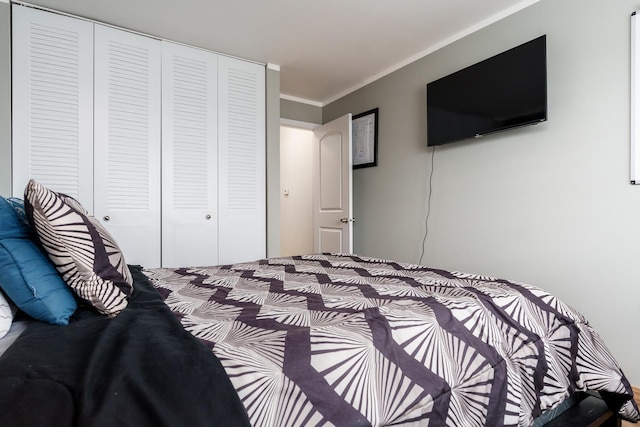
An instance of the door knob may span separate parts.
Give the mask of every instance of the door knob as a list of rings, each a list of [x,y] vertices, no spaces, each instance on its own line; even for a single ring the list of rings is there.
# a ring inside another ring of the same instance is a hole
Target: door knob
[[[208,213],[205,217],[206,220],[210,220],[211,219],[211,215],[209,214]]]
[[[355,222],[355,219],[353,218],[342,218],[339,220],[343,223]]]
[[[109,221],[110,220],[110,216],[106,215],[103,217],[104,222],[105,221]]]

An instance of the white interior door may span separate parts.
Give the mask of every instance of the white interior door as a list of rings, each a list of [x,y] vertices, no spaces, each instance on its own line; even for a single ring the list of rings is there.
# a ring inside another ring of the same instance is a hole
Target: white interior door
[[[352,137],[351,114],[347,114],[314,130],[313,174],[314,210],[313,215],[314,251],[320,253],[332,252],[343,253],[352,253],[353,249],[352,182]]]
[[[160,221],[160,202],[161,62],[161,46],[160,41],[124,31],[95,24],[95,125],[94,149],[95,161],[95,198],[94,202],[95,216],[101,220],[120,246],[128,263],[143,265],[147,267],[159,267],[161,262]]]
[[[78,199],[89,212],[93,211],[93,24],[85,21],[14,4],[12,8],[13,130],[13,195],[22,198],[26,184],[31,177],[55,191],[61,192]]]
[[[266,255],[266,162],[265,127],[265,66],[224,56],[219,56],[218,61],[218,166],[219,264],[227,264],[260,259]]]
[[[162,267],[202,266],[218,264],[217,164],[217,54],[202,50],[163,41],[162,58],[162,99]]]

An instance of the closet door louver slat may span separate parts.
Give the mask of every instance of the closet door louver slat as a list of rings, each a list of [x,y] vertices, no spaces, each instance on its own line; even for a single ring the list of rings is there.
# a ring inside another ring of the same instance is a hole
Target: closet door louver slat
[[[78,199],[90,212],[93,208],[93,116],[93,24],[67,17],[14,5],[12,9],[13,29],[12,37],[13,47],[13,195],[21,198],[26,184],[31,177],[52,189]]]

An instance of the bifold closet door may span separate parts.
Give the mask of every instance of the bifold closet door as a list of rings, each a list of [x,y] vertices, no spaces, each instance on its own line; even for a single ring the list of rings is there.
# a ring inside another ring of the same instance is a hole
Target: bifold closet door
[[[161,262],[160,216],[161,202],[160,171],[161,151],[161,41],[97,24],[95,28],[95,130],[94,134],[95,150],[95,216],[102,221],[121,247],[128,264],[138,264],[148,267],[159,267]]]
[[[266,190],[265,137],[265,66],[228,57],[220,56],[218,60],[219,134],[218,141],[219,167],[219,262],[223,264],[255,260],[266,256]]]
[[[217,157],[217,54],[168,42],[163,42],[162,47],[162,246],[162,267],[206,266],[218,264]]]
[[[23,198],[25,185],[32,177],[53,190],[67,194],[79,200],[89,212],[93,212],[93,23],[17,5],[12,5],[12,90],[13,134],[12,157],[13,195]]]

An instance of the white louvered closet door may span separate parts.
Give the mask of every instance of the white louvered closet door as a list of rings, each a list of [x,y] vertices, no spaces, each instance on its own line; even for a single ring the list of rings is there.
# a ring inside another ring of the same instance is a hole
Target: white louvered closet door
[[[13,194],[17,197],[23,197],[25,185],[32,177],[55,191],[62,192],[76,198],[92,213],[93,205],[93,23],[17,5],[12,5],[13,125]]]
[[[162,267],[175,267],[216,265],[218,261],[217,163],[217,54],[168,42],[163,42],[162,55],[162,231]]]
[[[222,56],[219,59],[218,77],[219,87],[219,139],[219,262],[223,264],[255,260],[266,256],[266,191],[265,138],[265,66]]]
[[[102,221],[121,247],[128,264],[139,264],[148,267],[159,267],[161,262],[160,216],[161,82],[161,41],[97,24],[95,28],[95,196],[95,216]]]

